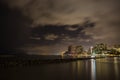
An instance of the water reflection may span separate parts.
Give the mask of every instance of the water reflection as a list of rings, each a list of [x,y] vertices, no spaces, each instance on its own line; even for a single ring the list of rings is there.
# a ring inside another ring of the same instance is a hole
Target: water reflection
[[[0,75],[0,80],[50,80],[48,79],[55,80],[120,80],[120,58],[115,57],[113,58],[106,58],[98,59],[82,60],[76,61],[64,63],[48,64],[42,64],[37,66],[23,67],[17,67],[5,69],[1,69],[0,71],[1,77]]]
[[[71,62],[73,63],[69,66],[72,66],[72,73],[75,74],[77,80],[78,79],[91,80],[96,80],[96,60],[92,59],[91,60],[87,60],[81,61]]]
[[[119,73],[118,62],[118,58],[116,57],[114,57],[114,65],[115,75],[116,79],[119,79]]]
[[[96,63],[94,59],[91,59],[91,80],[96,80]]]
[[[99,78],[104,79],[109,80],[107,79],[114,80],[119,80],[120,78],[119,74],[120,75],[119,71],[120,73],[120,67],[119,69],[120,65],[120,58],[118,57],[110,57],[112,58],[107,58],[96,60],[97,70],[96,69],[97,73],[96,71],[97,78],[101,79]]]
[[[119,80],[120,78],[120,67],[119,69],[120,65],[120,58],[118,57],[113,57],[115,58],[110,58],[96,59],[87,60],[74,62],[70,65],[72,65],[72,68],[73,74],[76,74],[77,79],[92,80],[112,80],[110,79],[115,80]]]

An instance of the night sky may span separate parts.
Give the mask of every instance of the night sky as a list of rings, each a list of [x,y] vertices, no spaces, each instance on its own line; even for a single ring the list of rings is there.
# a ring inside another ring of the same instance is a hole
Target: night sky
[[[16,50],[21,49],[19,50],[24,50],[26,53],[31,54],[47,55],[60,54],[60,52],[66,50],[68,45],[83,45],[84,48],[87,49],[91,46],[96,44],[97,43],[105,43],[111,45],[120,43],[120,4],[119,6],[120,1],[118,0],[1,0],[0,3],[0,11],[1,9],[0,16],[1,14],[0,21],[1,21],[0,28],[1,35],[0,46],[1,52],[5,51]]]

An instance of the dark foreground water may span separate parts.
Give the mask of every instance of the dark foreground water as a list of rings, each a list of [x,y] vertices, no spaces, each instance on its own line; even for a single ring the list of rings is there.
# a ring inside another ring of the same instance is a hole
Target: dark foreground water
[[[99,59],[81,60],[71,62],[61,63],[42,64],[37,66],[24,66],[5,68],[0,68],[0,80],[120,80],[120,57],[114,57],[110,58],[103,58]]]

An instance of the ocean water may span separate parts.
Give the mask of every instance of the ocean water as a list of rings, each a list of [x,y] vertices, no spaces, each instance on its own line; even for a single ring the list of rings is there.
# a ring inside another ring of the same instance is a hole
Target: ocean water
[[[93,59],[86,60],[82,60],[67,62],[56,63],[46,64],[48,63],[44,64],[27,66],[18,66],[14,67],[0,68],[0,80],[120,80],[120,57],[108,57],[110,58]]]

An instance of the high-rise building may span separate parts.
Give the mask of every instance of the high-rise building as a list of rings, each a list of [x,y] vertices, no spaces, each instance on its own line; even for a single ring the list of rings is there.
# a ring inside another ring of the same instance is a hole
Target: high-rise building
[[[75,54],[76,50],[76,47],[72,45],[70,45],[69,47],[68,45],[68,50],[69,54]]]
[[[93,48],[93,52],[96,54],[101,54],[105,51],[107,50],[107,45],[103,43],[99,43],[101,44],[96,44]]]
[[[80,54],[83,53],[83,48],[80,44],[80,46],[76,46],[76,54]]]

